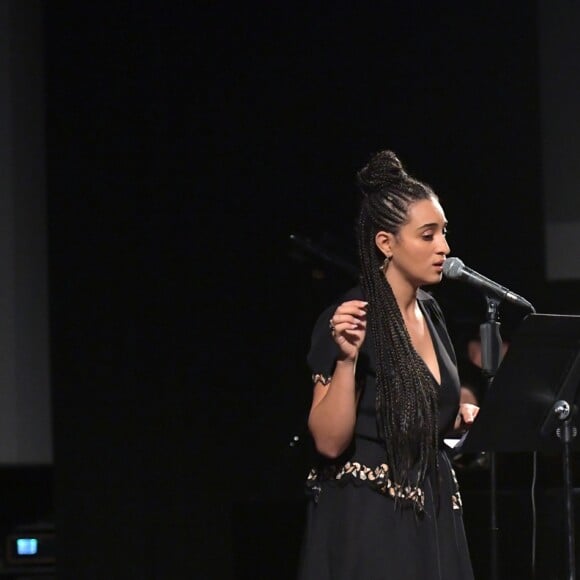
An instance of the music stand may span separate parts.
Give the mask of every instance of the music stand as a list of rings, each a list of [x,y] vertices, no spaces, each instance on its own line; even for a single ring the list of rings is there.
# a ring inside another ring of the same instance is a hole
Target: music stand
[[[529,314],[515,332],[508,351],[500,365],[477,418],[469,431],[455,448],[458,453],[497,452],[548,452],[562,450],[566,501],[567,542],[569,579],[575,579],[574,532],[570,459],[572,445],[578,447],[579,440],[575,438],[576,411],[579,401],[580,373],[580,316],[571,315]]]

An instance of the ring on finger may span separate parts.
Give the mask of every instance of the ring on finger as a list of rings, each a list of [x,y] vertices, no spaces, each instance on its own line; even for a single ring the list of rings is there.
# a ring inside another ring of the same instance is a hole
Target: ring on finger
[[[333,333],[335,332],[335,327],[332,318],[329,321],[329,328],[332,334]]]

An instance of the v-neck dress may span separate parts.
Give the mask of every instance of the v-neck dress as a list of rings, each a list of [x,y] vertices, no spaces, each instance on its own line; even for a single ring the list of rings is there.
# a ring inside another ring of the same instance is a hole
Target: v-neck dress
[[[452,343],[447,333],[443,316],[434,297],[419,289],[418,301],[429,328],[439,364],[441,383],[437,383],[440,447],[438,472],[432,470],[420,487],[403,489],[390,479],[384,445],[379,435],[376,421],[374,356],[368,340],[362,346],[357,365],[357,384],[362,384],[353,441],[341,458],[332,460],[319,456],[307,480],[307,490],[310,496],[298,576],[300,580],[472,580],[473,574],[462,519],[462,506],[456,480],[443,440],[453,425],[458,410],[460,386]],[[356,287],[322,313],[314,327],[308,361],[315,380],[328,381],[332,375],[339,349],[330,335],[328,322],[337,305],[346,300],[363,299],[361,289]]]

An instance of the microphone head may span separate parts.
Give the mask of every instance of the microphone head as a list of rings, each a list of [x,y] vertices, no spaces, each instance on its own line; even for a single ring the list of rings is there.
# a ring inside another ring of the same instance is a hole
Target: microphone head
[[[459,279],[465,266],[462,260],[456,257],[450,257],[445,260],[443,264],[443,274],[448,278],[453,279]]]

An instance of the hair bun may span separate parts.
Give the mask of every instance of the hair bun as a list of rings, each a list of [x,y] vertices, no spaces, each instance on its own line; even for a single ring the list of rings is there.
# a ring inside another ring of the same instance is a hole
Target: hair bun
[[[400,160],[394,152],[389,150],[384,150],[378,152],[372,156],[368,163],[358,172],[357,177],[358,186],[363,194],[367,195],[381,191],[387,185],[399,182],[407,177],[407,175]]]

